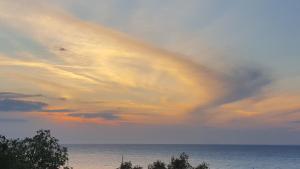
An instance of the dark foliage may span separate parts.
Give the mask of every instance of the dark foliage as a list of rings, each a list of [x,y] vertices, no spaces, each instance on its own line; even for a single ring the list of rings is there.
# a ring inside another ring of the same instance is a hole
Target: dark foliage
[[[141,166],[137,165],[132,168],[134,169],[143,169]]]
[[[142,169],[142,167],[138,165],[137,165],[133,167],[131,162],[130,161],[128,162],[122,162],[119,168],[116,169]]]
[[[167,165],[163,162],[158,160],[158,161],[152,163],[154,164],[150,164],[148,167],[148,169],[167,169],[166,166]]]
[[[172,157],[171,160],[170,164],[168,165],[168,169],[193,169],[193,167],[189,164],[188,160],[189,156],[187,154],[183,153],[181,154],[180,154],[179,158]]]
[[[49,130],[39,130],[35,136],[31,138],[26,138],[22,140],[18,139],[8,139],[3,136],[0,136],[0,161],[1,169],[58,169],[62,167],[65,169],[69,169],[71,168],[65,165],[68,160],[68,156],[67,149],[63,147],[58,144],[58,140],[54,137],[52,137]]]
[[[195,169],[209,169],[209,167],[208,163],[204,162],[202,162],[202,163],[198,165]]]
[[[172,157],[171,160],[170,164],[168,164],[168,166],[163,162],[159,160],[152,163],[153,164],[148,165],[148,169],[209,169],[209,165],[205,162],[203,162],[196,167],[191,166],[188,160],[189,158],[189,156],[187,154],[183,153],[181,153],[178,158]],[[132,163],[130,161],[128,162],[122,162],[119,168],[116,169],[143,169],[141,168],[143,167],[139,166],[132,167]]]
[[[8,139],[4,136],[0,136],[0,168],[3,169],[62,169],[73,169],[67,166],[66,165],[68,158],[67,148],[63,147],[58,144],[58,140],[54,137],[52,137],[49,130],[39,130],[34,137],[30,138],[20,139]],[[203,162],[196,167],[195,168],[191,166],[188,160],[189,156],[185,153],[181,153],[178,158],[172,157],[171,162],[167,165],[163,162],[158,160],[149,165],[147,169],[210,169],[207,163]],[[120,167],[116,169],[142,169],[142,167],[138,165],[133,166],[131,162],[123,162],[123,159]]]
[[[129,160],[129,162],[122,162],[119,168],[116,169],[132,169],[132,164]]]

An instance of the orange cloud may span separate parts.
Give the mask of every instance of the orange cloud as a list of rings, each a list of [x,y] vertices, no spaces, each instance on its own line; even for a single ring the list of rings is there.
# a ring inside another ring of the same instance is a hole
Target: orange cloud
[[[0,75],[2,79],[10,79],[16,83],[22,84],[26,90],[35,91],[35,93],[43,93],[51,96],[68,98],[68,102],[63,103],[66,108],[85,110],[85,112],[96,112],[106,109],[122,108],[123,112],[129,112],[137,115],[144,112],[156,115],[172,117],[175,121],[180,119],[187,113],[199,106],[203,106],[215,100],[218,94],[222,93],[219,86],[219,78],[215,73],[204,67],[193,63],[176,54],[158,49],[137,41],[123,34],[104,27],[79,20],[61,11],[41,5],[27,7],[25,1],[10,1],[2,2],[0,4],[0,22],[14,28],[30,37],[35,41],[45,47],[48,52],[52,54],[51,57],[45,58],[31,54],[31,59],[22,59],[4,55],[0,56],[0,68],[4,73]],[[10,86],[10,81],[4,86]],[[103,101],[100,105],[98,101]]]
[[[27,56],[18,57],[0,53],[0,78],[2,83],[0,87],[0,91],[14,91],[30,93],[40,93],[51,98],[63,98],[65,100],[47,99],[48,109],[73,110],[78,114],[99,113],[109,110],[118,112],[120,119],[111,121],[100,117],[90,118],[70,115],[70,112],[46,112],[32,113],[37,116],[41,116],[59,122],[73,122],[102,124],[131,123],[154,124],[175,124],[185,122],[191,117],[197,121],[202,120],[207,125],[220,127],[245,126],[251,127],[264,126],[280,126],[298,118],[297,113],[291,113],[300,109],[298,94],[263,94],[262,88],[272,82],[260,69],[251,69],[239,70],[231,74],[217,73],[206,67],[189,61],[179,54],[165,51],[133,39],[124,34],[102,26],[80,20],[61,10],[33,1],[35,5],[27,6],[27,0],[12,1],[0,1],[0,23],[10,27],[28,37],[48,52],[47,56],[38,56],[30,51],[20,51]],[[260,99],[255,95],[264,95]]]
[[[300,118],[300,104],[299,100],[300,98],[300,94],[294,93],[293,94],[289,93],[266,93],[262,96],[249,98],[226,104],[207,110],[207,114],[204,115],[207,122],[206,124],[212,126],[235,128],[237,127],[241,128],[257,128],[264,127],[262,128],[275,127],[284,127],[291,128],[293,121],[298,121]]]

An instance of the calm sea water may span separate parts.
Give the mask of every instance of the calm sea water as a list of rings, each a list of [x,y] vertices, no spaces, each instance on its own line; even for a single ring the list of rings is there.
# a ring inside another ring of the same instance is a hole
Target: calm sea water
[[[145,167],[150,163],[158,159],[168,163],[172,155],[177,155],[181,152],[185,152],[190,155],[190,162],[192,165],[196,165],[203,161],[209,162],[211,169],[288,169],[300,169],[300,146],[276,146],[232,145],[65,145],[68,147],[70,155],[70,165],[74,167],[74,169],[114,169],[118,167],[122,158],[122,154],[124,157],[124,161],[130,161],[134,164],[138,164]]]

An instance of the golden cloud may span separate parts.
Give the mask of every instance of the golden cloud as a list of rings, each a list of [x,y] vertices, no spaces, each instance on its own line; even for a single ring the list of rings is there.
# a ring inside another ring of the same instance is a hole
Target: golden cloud
[[[134,114],[146,114],[159,115],[163,121],[171,117],[178,120],[185,114],[200,106],[207,105],[216,99],[220,93],[219,80],[217,75],[203,66],[197,65],[190,61],[182,58],[180,55],[165,51],[134,40],[126,35],[101,26],[79,20],[61,11],[41,5],[28,7],[25,1],[10,1],[2,2],[0,4],[0,18],[1,22],[28,36],[41,45],[51,53],[51,57],[35,56],[29,59],[25,58],[15,58],[5,55],[0,56],[1,79],[10,79],[5,86],[12,82],[18,83],[23,86],[24,90],[34,91],[52,96],[67,98],[68,102],[63,103],[64,107],[86,112],[94,112],[107,109],[119,109],[125,113],[131,113],[123,116],[128,121],[142,121],[147,123],[148,116],[130,117]],[[155,121],[160,121],[156,117]]]

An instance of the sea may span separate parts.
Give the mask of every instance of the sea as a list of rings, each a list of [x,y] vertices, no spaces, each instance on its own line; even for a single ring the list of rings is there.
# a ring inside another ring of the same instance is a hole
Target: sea
[[[267,145],[182,145],[169,145],[165,144],[161,145],[146,145],[142,144],[118,145],[89,145],[64,145],[68,147],[69,155],[69,165],[76,169],[115,169],[119,167],[122,160],[122,155],[124,161],[131,161],[133,165],[139,165],[146,169],[149,164],[157,160],[160,160],[168,164],[172,156],[177,156],[181,153],[184,152],[189,155],[189,161],[192,166],[196,166],[203,161],[208,163],[211,169],[300,169],[300,146]]]

